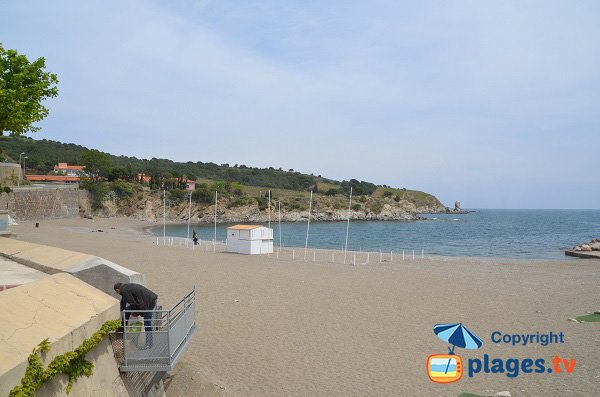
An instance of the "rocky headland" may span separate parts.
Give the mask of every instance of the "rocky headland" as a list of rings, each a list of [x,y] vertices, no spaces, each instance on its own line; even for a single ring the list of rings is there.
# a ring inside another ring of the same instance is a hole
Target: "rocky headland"
[[[350,211],[350,219],[367,221],[384,220],[418,220],[420,213],[446,213],[446,207],[430,194],[419,200],[396,200],[392,197],[377,197],[361,196],[354,200]],[[124,201],[114,197],[104,200],[100,209],[92,210],[90,202],[83,199],[80,204],[82,216],[108,217],[125,216],[148,221],[162,221],[164,208],[159,194],[145,193]],[[260,207],[257,202],[240,205],[233,199],[224,198],[219,200],[217,207],[217,223],[240,223],[267,222],[269,215],[268,206]],[[176,204],[167,200],[166,219],[170,222],[187,222],[189,213],[190,221],[194,223],[214,223],[215,208],[214,204],[192,203],[191,211],[187,199]],[[347,198],[320,196],[314,195],[310,220],[317,221],[345,221],[348,217],[348,209]],[[291,205],[281,205],[281,222],[295,222],[307,220],[309,215],[308,200],[298,200]],[[272,221],[279,220],[278,204],[273,199],[270,214]]]

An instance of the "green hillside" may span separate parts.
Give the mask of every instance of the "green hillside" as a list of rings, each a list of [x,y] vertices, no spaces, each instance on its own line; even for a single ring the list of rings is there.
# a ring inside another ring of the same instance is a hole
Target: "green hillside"
[[[286,204],[293,206],[296,200],[304,202],[310,190],[321,196],[330,196],[333,201],[340,200],[339,206],[345,205],[343,197],[348,195],[351,186],[355,196],[371,196],[375,199],[392,198],[396,201],[405,200],[412,202],[419,206],[441,205],[435,197],[427,193],[404,189],[394,189],[387,186],[378,186],[373,183],[352,179],[348,181],[337,181],[318,176],[304,174],[290,170],[286,171],[270,167],[261,169],[239,164],[232,165],[197,162],[176,162],[166,159],[139,159],[135,157],[117,156],[106,153],[111,159],[111,166],[107,173],[109,181],[120,179],[135,181],[137,175],[141,173],[152,178],[150,188],[157,188],[163,184],[169,189],[177,190],[178,185],[175,181],[185,178],[199,181],[196,194],[198,201],[210,202],[210,192],[218,181],[226,183],[218,189],[232,192],[234,196],[244,196],[259,197],[262,190],[264,196],[267,190],[272,190],[272,195],[286,199]],[[1,136],[0,141],[1,157],[17,162],[20,153],[26,153],[28,157],[26,165],[28,174],[48,174],[59,161],[75,165],[81,164],[82,155],[91,149],[75,144],[67,144],[49,140],[36,140],[25,137]],[[235,194],[236,187],[232,188],[232,183],[236,183],[239,194]]]

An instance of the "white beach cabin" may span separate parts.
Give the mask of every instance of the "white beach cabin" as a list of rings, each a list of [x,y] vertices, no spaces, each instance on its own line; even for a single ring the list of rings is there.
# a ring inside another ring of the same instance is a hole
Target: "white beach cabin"
[[[246,254],[262,254],[273,253],[273,229],[257,225],[235,225],[227,228],[227,252]]]

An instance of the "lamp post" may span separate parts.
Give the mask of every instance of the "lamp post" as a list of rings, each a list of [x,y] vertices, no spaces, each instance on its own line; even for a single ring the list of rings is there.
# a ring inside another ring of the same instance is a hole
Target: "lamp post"
[[[23,159],[23,177],[26,178],[26,166],[25,161],[28,157],[29,156],[24,156]]]
[[[22,156],[25,155],[25,152],[22,152],[19,156],[19,176],[17,182],[17,186],[20,186],[20,181],[22,177],[22,173],[21,166]]]

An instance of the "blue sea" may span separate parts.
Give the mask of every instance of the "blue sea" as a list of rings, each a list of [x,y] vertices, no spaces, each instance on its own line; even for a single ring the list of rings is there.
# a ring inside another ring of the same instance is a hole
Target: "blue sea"
[[[348,250],[396,252],[407,250],[424,251],[426,255],[556,259],[565,259],[564,250],[600,237],[600,210],[501,210],[484,209],[466,214],[420,214],[427,220],[409,221],[350,221]],[[311,222],[308,243],[309,248],[344,249],[347,222]],[[307,222],[281,223],[281,242],[284,247],[305,247]],[[191,225],[202,240],[212,240],[214,235],[214,225]],[[186,237],[187,225],[167,225],[167,236]],[[226,240],[226,224],[218,224],[217,229],[217,240]],[[274,230],[274,246],[279,246],[279,226],[275,219],[270,225]],[[156,236],[163,236],[162,226],[150,230]]]

